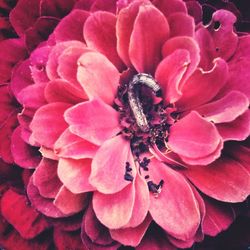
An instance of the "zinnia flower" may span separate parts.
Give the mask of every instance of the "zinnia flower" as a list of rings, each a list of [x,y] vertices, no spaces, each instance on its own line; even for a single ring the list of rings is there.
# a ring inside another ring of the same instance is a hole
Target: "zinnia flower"
[[[123,245],[143,249],[170,249],[191,247],[196,242],[202,241],[205,235],[214,236],[228,228],[235,218],[236,203],[244,202],[250,193],[249,146],[246,141],[250,132],[249,97],[249,71],[250,35],[238,37],[233,28],[236,18],[230,11],[216,10],[209,25],[204,26],[188,14],[186,5],[182,0],[128,1],[77,1],[66,9],[71,12],[62,19],[45,42],[27,33],[26,24],[17,26],[21,30],[20,37],[24,35],[30,55],[12,69],[10,87],[22,109],[18,116],[19,126],[13,125],[11,131],[16,127],[11,137],[11,156],[16,164],[25,169],[26,180],[22,186],[27,192],[27,197],[12,190],[6,191],[2,199],[2,215],[27,240],[49,232],[53,225],[55,243],[58,248],[64,235],[68,241],[61,249],[72,242],[73,249],[98,249],[102,248],[115,249]],[[13,216],[10,209],[20,202],[18,211],[26,211],[27,217],[33,218],[22,225],[21,215]],[[12,12],[13,23],[17,22],[22,0]],[[26,230],[36,222],[35,230]],[[81,219],[81,245],[79,228]]]

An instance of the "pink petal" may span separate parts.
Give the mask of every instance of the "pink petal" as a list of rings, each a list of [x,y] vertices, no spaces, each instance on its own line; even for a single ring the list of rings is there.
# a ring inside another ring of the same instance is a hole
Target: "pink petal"
[[[117,68],[120,72],[124,69],[124,65],[121,60],[117,53],[116,46],[116,29],[115,31],[116,25],[116,16],[108,12],[99,11],[93,13],[87,20],[84,26],[84,37],[86,41],[87,46],[92,49],[97,51],[106,56]]]
[[[106,1],[100,0],[95,0],[91,7],[91,12],[95,12],[99,10],[103,10],[111,12],[115,14],[116,12],[116,2],[118,1],[114,0],[104,0]]]
[[[178,12],[183,13],[187,13],[187,11],[186,6],[184,2],[180,0],[153,0],[153,4],[161,11],[162,11],[165,16],[167,17],[172,14]]]
[[[83,88],[90,99],[92,98],[99,97],[105,102],[109,104],[113,103],[117,90],[119,83],[120,74],[115,67],[104,55],[94,52],[88,52],[81,56],[78,62],[78,67],[77,78]]]
[[[56,142],[55,141],[54,150],[55,152],[59,157],[76,159],[91,158],[93,158],[98,148],[97,146],[79,137],[72,133],[71,133],[69,129],[66,129],[60,136]]]
[[[249,194],[250,190],[250,173],[238,162],[232,159],[228,158],[221,158],[213,163],[207,166],[198,166],[190,167],[184,171],[187,176],[194,184],[197,187],[203,192],[209,196],[215,199],[226,202],[240,202],[246,199]]]
[[[70,107],[70,105],[65,103],[61,103],[60,102],[56,103],[53,103],[42,106],[41,108],[37,110],[31,123],[30,126],[32,133],[33,138],[39,143],[45,146],[45,147],[52,148],[54,144],[62,132],[67,128],[67,124],[64,120],[63,115],[66,109]]]
[[[199,2],[198,2],[195,0],[191,0],[187,2],[185,2],[185,3],[188,10],[188,14],[194,18],[195,22],[195,24],[199,24],[202,20],[202,7]]]
[[[59,158],[57,157],[53,149],[47,148],[43,146],[42,145],[39,149],[40,152],[44,158],[48,158],[49,159],[58,161]]]
[[[145,4],[150,4],[149,1],[138,1],[134,1],[125,8],[121,9],[121,10],[118,14],[116,26],[117,46],[117,51],[120,57],[126,65],[131,67],[132,65],[130,61],[129,54],[129,46],[131,34],[133,30],[134,24],[135,19],[138,13],[140,5],[142,4],[142,2]]]
[[[50,80],[55,80],[53,79],[59,78],[59,76],[57,72],[58,65],[58,61],[60,56],[63,52],[66,49],[70,46],[74,46],[81,47],[81,45],[84,49],[86,47],[85,44],[79,41],[67,41],[65,42],[61,42],[55,45],[52,49],[49,55],[49,56],[46,67],[46,72]]]
[[[21,167],[31,169],[36,168],[41,159],[41,157],[39,153],[37,148],[32,147],[24,142],[21,137],[21,128],[19,125],[14,131],[12,135],[11,142],[12,140],[11,146],[11,150],[13,157],[15,163]]]
[[[234,121],[237,117],[243,114],[248,109],[249,103],[248,99],[245,95],[240,92],[236,91],[231,91],[225,96],[220,99],[213,102],[211,102],[200,107],[197,110],[205,119],[209,121],[213,121],[215,123],[223,123],[230,122]]]
[[[197,112],[193,111],[181,119],[171,126],[168,144],[171,149],[176,153],[183,156],[191,158],[198,158],[206,156],[213,152],[218,146],[220,142],[221,138],[216,129],[215,125],[203,119]]]
[[[100,222],[110,229],[117,229],[122,227],[127,224],[131,217],[135,198],[135,189],[133,184],[130,184],[122,190],[114,194],[103,194],[96,191],[93,196],[93,208],[97,217]]]
[[[91,191],[95,190],[88,180],[90,174],[91,168],[91,162],[89,159],[77,160],[69,159],[65,159],[61,158],[59,161],[58,168],[58,176],[59,178],[67,189],[68,189],[73,193],[77,194]]]
[[[163,44],[167,39],[169,35],[169,26],[167,21],[163,14],[159,10],[154,7],[150,5],[140,5],[139,12],[135,20],[134,27],[131,35],[129,49],[129,56],[132,63],[135,68],[138,72],[154,73],[156,65],[158,64],[161,59],[161,48]],[[154,30],[154,32],[145,32],[145,30]],[[154,28],[157,27],[157,29]]]
[[[114,230],[110,230],[111,236],[113,239],[119,242],[124,245],[129,246],[135,247],[139,245],[149,226],[151,222],[152,221],[151,216],[147,216],[143,222],[139,225],[136,227],[132,228],[127,228]]]
[[[92,185],[100,192],[107,194],[115,193],[121,190],[129,184],[131,183],[123,178],[126,171],[126,162],[129,162],[132,169],[132,176],[135,177],[135,170],[134,161],[130,149],[130,145],[129,141],[126,141],[121,135],[113,138],[104,142],[97,152],[92,162],[90,179],[89,180]]]
[[[49,228],[49,225],[42,215],[36,211],[33,207],[30,206],[28,201],[25,195],[18,194],[10,189],[6,192],[5,192],[1,200],[1,212],[5,219],[18,231],[23,238],[28,239],[32,239],[45,230]]]
[[[205,218],[203,222],[202,226],[204,233],[210,236],[215,236],[222,231],[226,230],[231,224],[235,218],[235,215],[230,205],[221,203],[211,199],[204,199],[206,207],[206,211]]]
[[[163,93],[164,98],[167,103],[173,103],[177,101],[181,96],[182,95],[181,88],[181,81],[183,77],[183,76],[187,70],[187,66],[190,62],[190,58],[189,54],[187,50],[179,49],[181,50],[177,50],[162,60],[157,67],[155,75],[156,80],[158,81],[161,86]]]
[[[87,204],[87,195],[85,194],[74,194],[68,190],[65,186],[62,186],[57,195],[55,198],[54,202],[53,202],[57,208],[59,208],[65,215],[77,213],[81,211],[82,211]]]
[[[162,48],[162,53],[163,57],[165,57],[175,52],[176,50],[181,49],[186,50],[189,52],[189,56],[190,58],[187,65],[187,69],[182,79],[182,86],[184,82],[184,81],[189,78],[196,69],[199,63],[200,59],[200,50],[198,45],[194,39],[190,37],[184,36],[178,36],[167,40],[164,44]]]
[[[162,179],[164,182],[161,192],[157,198],[153,195],[151,195],[150,213],[157,224],[161,226],[165,230],[172,236],[181,240],[185,240],[189,239],[194,236],[199,226],[200,220],[200,216],[199,207],[194,195],[193,191],[188,183],[182,175],[156,160],[151,160],[149,167],[149,174],[153,182],[158,184]]]
[[[21,60],[26,56],[26,50],[24,46],[23,41],[20,39],[8,39],[6,40],[0,41],[1,50],[0,53],[0,80],[2,83],[7,81],[10,80],[11,74],[12,69],[15,64]]]
[[[50,160],[45,158],[44,157],[36,169],[33,175],[33,183],[39,191],[39,192],[43,197],[48,198],[55,198],[55,197],[59,191],[62,185],[62,184],[57,175],[57,161]]]
[[[75,9],[70,12],[67,16],[63,18],[54,31],[55,38],[57,42],[62,41],[71,41],[73,40],[80,41],[84,42],[83,35],[83,27],[86,20],[89,16],[89,13],[86,11]]]
[[[85,48],[81,45],[82,46],[77,46],[73,45],[75,46],[70,46],[62,52],[58,59],[58,65],[57,72],[60,77],[75,85],[80,89],[79,93],[80,92],[86,96],[80,84],[77,80],[77,69],[78,67],[77,62],[81,55],[86,52],[90,51],[89,49]]]
[[[170,29],[170,37],[184,36],[188,36],[192,37],[194,36],[195,26],[194,19],[190,16],[185,13],[177,12],[178,13],[174,13],[169,16],[168,17],[168,21]]]
[[[183,87],[182,92],[183,94],[180,100],[176,104],[179,109],[186,110],[196,107],[202,104],[206,103],[214,97],[217,96],[216,95],[225,84],[228,76],[228,68],[226,62],[219,58],[214,61],[214,67],[209,71],[204,71],[200,68],[196,70],[193,74],[186,82]]]
[[[110,138],[114,136],[121,130],[119,127],[119,113],[115,111],[112,107],[106,104],[100,99],[92,99],[94,100],[84,102],[74,106],[68,110],[65,114],[65,120],[69,123],[71,132],[88,141],[97,145],[101,145],[105,141]]]
[[[44,95],[47,101],[52,103],[55,102],[62,102],[75,104],[81,102],[87,98],[86,95],[83,90],[66,81],[60,79],[57,79],[50,81],[46,86],[44,93]],[[61,94],[59,96],[58,92],[59,93]]]
[[[51,199],[45,198],[40,195],[38,190],[34,184],[33,183],[33,179],[31,176],[29,183],[27,187],[27,194],[30,201],[33,207],[37,209],[36,210],[49,217],[57,218],[66,217],[68,216],[64,214],[53,204],[53,199]]]

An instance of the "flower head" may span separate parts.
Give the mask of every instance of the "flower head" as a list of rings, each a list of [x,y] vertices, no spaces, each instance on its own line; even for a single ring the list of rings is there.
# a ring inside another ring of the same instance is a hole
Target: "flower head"
[[[48,218],[49,224],[39,229],[36,235],[45,230],[52,224],[56,229],[59,221],[76,220],[75,226],[68,231],[79,230],[79,220],[84,212],[81,229],[81,237],[84,245],[89,249],[101,247],[116,249],[121,245],[147,249],[160,245],[169,248],[186,248],[203,239],[205,234],[215,236],[231,224],[235,216],[232,204],[245,201],[250,192],[249,160],[247,156],[249,148],[245,142],[250,132],[248,68],[249,60],[249,35],[238,37],[233,28],[236,18],[231,12],[224,10],[215,11],[209,25],[195,24],[194,18],[188,14],[186,4],[181,0],[121,1],[90,1],[88,6],[84,1],[77,1],[70,13],[61,20],[47,40],[33,50],[28,58],[15,67],[11,80],[11,88],[22,109],[18,116],[19,124],[12,135],[11,151],[14,162],[25,169],[34,169],[28,178],[27,195],[32,207]],[[219,226],[213,221],[215,217]]]

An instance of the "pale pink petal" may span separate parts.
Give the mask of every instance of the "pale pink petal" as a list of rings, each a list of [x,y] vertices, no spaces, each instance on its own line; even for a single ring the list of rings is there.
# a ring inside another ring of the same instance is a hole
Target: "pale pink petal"
[[[218,100],[209,103],[199,107],[197,110],[206,120],[211,121],[215,123],[225,123],[234,121],[237,117],[243,114],[248,109],[249,103],[248,99],[245,95],[238,91],[231,91],[225,96]]]
[[[113,239],[119,242],[124,245],[129,246],[135,247],[139,245],[149,226],[152,220],[151,216],[148,215],[142,223],[136,227],[132,228],[132,227],[121,229],[114,230],[110,230],[111,236]]]
[[[68,189],[73,193],[77,194],[92,191],[96,189],[91,185],[88,181],[91,169],[91,160],[87,159],[80,160],[66,159],[61,158],[60,160],[59,158],[58,171],[58,176],[59,178],[67,189]]]
[[[68,190],[65,186],[62,186],[57,195],[55,198],[54,202],[53,202],[57,208],[59,208],[65,215],[77,213],[81,211],[87,206],[88,202],[88,198],[86,194],[74,194]]]
[[[135,189],[133,184],[131,184],[126,187],[120,191],[114,194],[103,194],[96,191],[93,196],[93,208],[97,217],[100,222],[110,229],[117,229],[122,227],[128,223],[131,217],[135,198]]]
[[[78,65],[77,78],[80,83],[85,91],[89,98],[99,97],[108,104],[112,104],[114,100],[119,82],[120,75],[118,71],[112,63],[103,55],[99,53],[93,52],[88,52],[81,56],[78,61]]]
[[[58,192],[62,185],[62,184],[57,175],[57,161],[50,160],[45,158],[44,157],[36,169],[33,175],[33,183],[37,188],[42,196],[46,198],[55,198]]]
[[[98,148],[97,146],[91,143],[72,133],[71,133],[69,129],[66,129],[60,136],[57,141],[56,141],[54,146],[54,150],[57,156],[65,158],[79,159],[88,158],[93,158]]]
[[[206,208],[206,212],[204,220],[202,224],[202,226],[204,233],[210,236],[215,236],[222,231],[226,230],[231,224],[234,220],[235,219],[235,215],[232,209],[230,204],[226,204],[221,202],[217,202],[217,201],[211,199],[205,198],[204,200]]]
[[[89,15],[90,14],[86,11],[75,9],[70,12],[67,16],[63,18],[59,24],[57,26],[54,31],[55,38],[57,42],[62,41],[75,40],[84,42],[83,35],[83,27],[85,22]]]
[[[176,238],[181,240],[185,240],[189,239],[194,236],[199,226],[200,220],[200,215],[198,202],[196,200],[193,192],[190,186],[183,176],[177,172],[168,167],[162,163],[156,160],[151,160],[149,167],[149,173],[150,177],[154,183],[158,184],[162,179],[164,182],[162,189],[157,198],[152,194],[150,198],[151,203],[150,206],[150,213],[155,221],[159,225],[171,235]]]
[[[121,60],[117,53],[116,46],[116,29],[115,31],[116,23],[116,16],[111,13],[103,11],[97,11],[92,14],[87,20],[84,26],[84,37],[86,41],[87,46],[92,49],[97,51],[106,56],[116,67],[120,71],[124,70],[124,65]]]
[[[204,193],[211,197],[221,201],[228,202],[240,202],[246,199],[249,194],[250,188],[250,173],[238,162],[228,158],[223,157],[211,164],[207,166],[196,166],[190,167],[183,171],[187,176],[194,184],[198,188]]]
[[[126,141],[121,135],[113,138],[104,142],[97,152],[92,162],[91,171],[90,182],[98,191],[106,194],[110,194],[115,193],[121,190],[125,187],[130,184],[130,181],[125,180],[124,177],[126,170],[126,162],[129,162],[132,169],[131,175],[135,178],[135,170],[134,161],[130,149],[130,145],[129,141]]]
[[[129,56],[131,61],[137,72],[154,73],[156,65],[158,64],[161,59],[161,48],[164,43],[167,39],[169,35],[169,26],[167,21],[163,14],[157,9],[153,6],[149,5],[140,5],[139,12],[135,20],[133,29],[130,40],[129,51]],[[154,32],[145,32],[145,30],[154,30]],[[154,28],[157,27],[157,29]]]
[[[121,130],[119,126],[119,113],[115,111],[112,107],[105,103],[100,99],[92,99],[94,100],[84,102],[74,106],[66,111],[65,116],[66,120],[70,126],[69,128],[71,132],[86,140],[87,140],[97,145],[101,145],[105,141],[110,138],[114,136]]]
[[[206,156],[215,151],[219,144],[221,140],[220,136],[216,129],[215,125],[203,119],[197,112],[193,111],[181,119],[171,126],[168,144],[171,149],[176,153],[182,156],[192,158],[200,158]]]
[[[67,124],[64,120],[63,115],[66,109],[67,109],[71,106],[69,104],[65,103],[55,102],[57,103],[53,103],[42,106],[41,108],[37,110],[32,121],[30,125],[30,127],[32,131],[32,135],[34,140],[48,148],[52,148],[54,144],[59,137],[62,132],[67,128]]]

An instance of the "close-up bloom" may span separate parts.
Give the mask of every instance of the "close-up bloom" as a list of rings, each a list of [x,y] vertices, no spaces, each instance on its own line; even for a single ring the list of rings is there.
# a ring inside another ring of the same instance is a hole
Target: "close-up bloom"
[[[7,250],[20,249],[127,249],[179,249],[195,247],[199,249],[221,249],[227,245],[222,243],[242,226],[242,235],[236,237],[235,241],[228,241],[235,247],[247,247],[249,231],[244,234],[244,227],[249,226],[250,164],[249,152],[250,114],[249,109],[250,87],[250,39],[249,30],[243,28],[241,20],[235,9],[201,1],[163,0],[88,0],[54,1],[38,0],[34,1],[20,0],[11,5],[2,0],[10,30],[1,37],[0,78],[1,106],[0,121],[0,195],[0,246]],[[206,11],[208,7],[214,10],[210,17]]]

